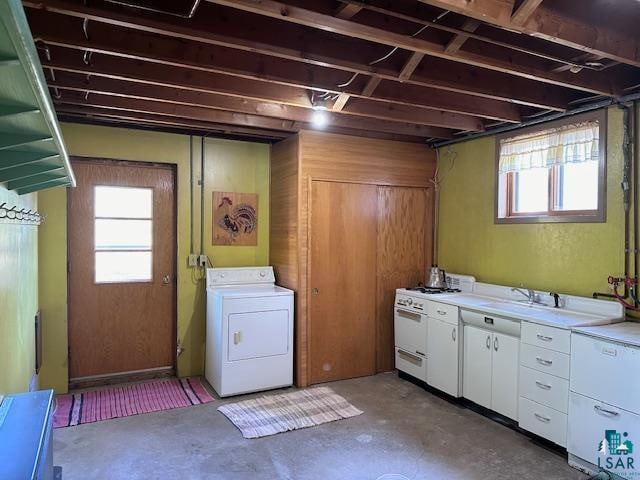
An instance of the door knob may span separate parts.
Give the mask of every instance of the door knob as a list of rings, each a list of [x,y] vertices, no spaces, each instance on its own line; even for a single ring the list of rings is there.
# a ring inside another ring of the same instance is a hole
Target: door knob
[[[164,285],[168,285],[170,283],[171,279],[170,275],[164,275],[162,278],[162,282]]]
[[[312,290],[312,294],[314,295],[318,295],[319,293],[319,289],[317,288],[313,288]]]

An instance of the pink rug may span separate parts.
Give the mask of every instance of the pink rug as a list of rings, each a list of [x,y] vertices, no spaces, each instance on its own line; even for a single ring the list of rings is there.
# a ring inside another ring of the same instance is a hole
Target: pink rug
[[[198,377],[178,379],[165,379],[144,383],[123,385],[91,391],[56,396],[56,407],[54,415],[54,428],[58,428],[71,426],[116,418],[207,403],[215,400],[205,388]]]

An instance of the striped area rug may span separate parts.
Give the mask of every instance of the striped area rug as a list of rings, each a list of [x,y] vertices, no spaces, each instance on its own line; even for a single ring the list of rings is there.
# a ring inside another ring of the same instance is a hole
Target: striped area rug
[[[215,400],[207,391],[199,378],[172,378],[143,383],[122,385],[91,391],[56,396],[56,407],[54,415],[54,428],[65,427],[122,417],[201,404]]]
[[[335,394],[330,387],[316,387],[283,394],[266,396],[225,405],[218,408],[241,432],[244,438],[258,438],[292,430],[310,427],[359,415],[364,413],[352,405],[339,395]]]

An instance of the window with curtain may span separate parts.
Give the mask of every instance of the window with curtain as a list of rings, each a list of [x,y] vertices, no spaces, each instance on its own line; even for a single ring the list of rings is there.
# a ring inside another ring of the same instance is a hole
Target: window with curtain
[[[604,113],[600,112],[594,115],[575,117],[508,135],[497,137],[498,198],[496,216],[496,223],[573,222],[591,222],[604,221],[604,179],[605,173],[604,152],[605,120]]]

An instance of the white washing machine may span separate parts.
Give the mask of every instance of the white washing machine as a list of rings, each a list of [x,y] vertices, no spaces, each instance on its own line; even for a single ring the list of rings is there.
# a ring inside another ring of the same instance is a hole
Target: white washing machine
[[[273,267],[243,267],[239,268],[207,268],[206,356],[205,363],[205,377],[221,397],[289,386],[293,384],[293,291],[275,285]]]

